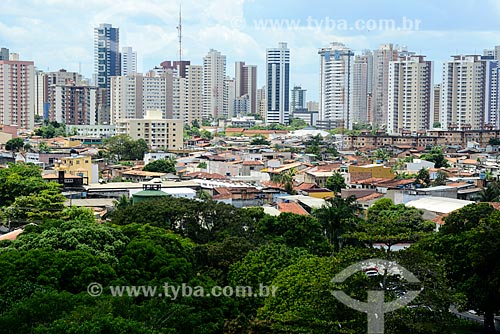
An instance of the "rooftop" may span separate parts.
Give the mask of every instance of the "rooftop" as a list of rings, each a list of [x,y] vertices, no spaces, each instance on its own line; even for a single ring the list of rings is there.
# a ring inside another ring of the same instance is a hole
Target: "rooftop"
[[[472,201],[461,200],[443,197],[425,197],[406,203],[406,206],[424,210],[443,214],[448,213],[460,209],[466,205],[476,203]]]

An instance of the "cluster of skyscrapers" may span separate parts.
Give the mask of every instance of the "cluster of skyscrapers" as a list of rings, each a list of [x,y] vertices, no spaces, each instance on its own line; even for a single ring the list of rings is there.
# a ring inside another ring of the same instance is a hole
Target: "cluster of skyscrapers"
[[[391,133],[420,132],[437,126],[447,130],[500,128],[499,73],[500,47],[484,51],[484,55],[457,55],[443,64],[441,84],[433,85],[434,63],[420,54],[389,44],[382,45],[376,50],[365,50],[357,54],[343,43],[333,43],[319,50],[319,102],[306,102],[306,90],[300,86],[290,87],[290,50],[285,42],[266,50],[265,87],[257,87],[257,66],[238,61],[234,65],[234,78],[226,74],[226,56],[216,50],[210,49],[199,66],[188,60],[165,60],[158,66],[143,73],[138,73],[137,54],[131,47],[120,47],[119,29],[108,24],[102,24],[94,29],[94,75],[91,82],[78,73],[61,70],[54,72],[43,72],[36,69],[33,61],[20,61],[18,55],[5,48],[0,48],[0,124],[16,126],[20,129],[33,129],[36,114],[41,118],[72,125],[115,125],[127,119],[145,119],[147,112],[163,119],[178,120],[185,124],[238,116],[257,115],[268,123],[289,124],[293,118],[300,118],[321,129],[353,128],[358,124],[368,124]]]
[[[490,50],[485,50],[483,55],[458,55],[443,64],[441,84],[433,84],[433,62],[426,60],[424,56],[389,44],[381,45],[379,49],[373,51],[367,50],[358,55],[341,43],[332,43],[330,46],[319,50],[320,59],[319,125],[326,128],[343,127],[352,129],[354,124],[371,124],[390,133],[418,132],[436,127],[451,130],[488,129],[499,128],[498,58],[500,47]]]

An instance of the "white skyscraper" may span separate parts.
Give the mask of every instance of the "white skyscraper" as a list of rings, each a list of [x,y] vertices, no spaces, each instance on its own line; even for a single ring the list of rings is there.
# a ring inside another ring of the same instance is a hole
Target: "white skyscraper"
[[[453,60],[447,62],[443,64],[443,80],[441,93],[440,118],[441,125],[445,129],[482,129],[488,124],[498,128],[498,61],[494,59],[490,56],[482,57],[478,55],[459,55],[453,56]]]
[[[433,92],[432,69],[432,61],[425,61],[425,56],[406,56],[390,63],[389,67],[387,131],[389,134],[400,133],[404,130],[415,132],[417,131],[430,129],[433,122],[433,112],[434,102],[432,96]]]
[[[215,50],[211,49],[207,55],[203,59],[203,89],[204,111],[204,117],[209,118],[213,118],[215,119],[224,116],[224,81],[226,77],[226,56]]]
[[[137,52],[132,49],[134,48],[130,47],[123,47],[121,53],[121,75],[125,75],[124,76],[137,73]]]
[[[319,117],[319,124],[324,124],[320,127],[328,128],[337,127],[352,128],[353,119],[352,114],[353,82],[352,78],[354,61],[353,52],[342,43],[332,42],[330,47],[319,49],[320,61],[320,87],[319,92],[320,96]]]
[[[289,109],[289,98],[290,90],[289,86],[290,64],[290,51],[287,46],[287,43],[279,43],[279,48],[271,48],[266,50],[266,67],[267,71],[266,78],[267,97],[266,98],[267,105],[266,122],[269,123],[273,123],[288,124],[290,120]]]

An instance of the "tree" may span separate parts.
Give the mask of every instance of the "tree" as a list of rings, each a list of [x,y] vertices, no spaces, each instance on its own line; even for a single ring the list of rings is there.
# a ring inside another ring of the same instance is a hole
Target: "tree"
[[[375,202],[373,206],[368,209],[366,220],[361,223],[359,227],[359,232],[353,233],[353,237],[372,246],[376,243],[384,244],[389,252],[392,246],[402,242],[415,242],[425,236],[429,235],[434,231],[435,227],[434,223],[423,219],[423,212],[413,207],[407,207],[403,204],[394,205],[392,201],[386,197]]]
[[[390,155],[388,151],[384,149],[380,148],[374,151],[372,157],[377,160],[379,160],[383,162],[387,161],[390,159]]]
[[[497,146],[500,145],[500,138],[495,137],[491,137],[489,140],[488,144],[493,146]]]
[[[213,138],[213,137],[212,133],[206,130],[202,130],[200,135],[201,137],[202,138],[206,140],[212,140]]]
[[[278,183],[283,186],[285,191],[289,194],[293,195],[296,192],[293,190],[294,184],[294,180],[296,173],[297,175],[297,171],[295,168],[291,168],[279,174],[274,174],[272,175],[272,179],[273,181]]]
[[[196,119],[194,119],[191,123],[192,127],[200,129],[198,128],[200,128],[199,121]]]
[[[174,159],[158,159],[147,164],[143,169],[144,171],[153,172],[171,173],[174,174],[176,173],[175,164],[176,163]]]
[[[40,193],[43,190],[51,190],[60,188],[59,184],[52,182],[47,182],[42,179],[41,173],[41,169],[35,165],[22,163],[16,163],[14,164],[9,164],[8,168],[0,169],[0,207],[12,204],[17,197]]]
[[[270,143],[264,136],[260,135],[255,135],[251,141],[250,140],[250,145],[270,145]]]
[[[54,121],[51,122],[45,121],[43,126],[35,130],[34,132],[36,136],[40,136],[43,138],[52,138],[57,137],[66,136],[66,131],[65,124]]]
[[[357,226],[360,221],[359,215],[361,212],[361,207],[356,203],[356,199],[353,195],[344,199],[339,197],[335,197],[327,200],[325,205],[321,208],[313,211],[313,215],[317,218],[321,225],[325,236],[334,247],[334,251],[338,251],[343,248],[346,242],[346,236],[347,234],[355,231]]]
[[[414,182],[415,185],[419,185],[425,188],[429,187],[431,183],[429,171],[427,170],[428,169],[422,168],[417,174],[416,178]]]
[[[449,162],[445,159],[444,155],[443,150],[440,146],[435,146],[427,153],[422,155],[420,158],[427,161],[434,162],[435,164],[435,168],[449,167]]]
[[[433,186],[439,186],[446,185],[446,181],[448,176],[446,172],[442,171],[438,171],[435,179],[432,183]]]
[[[335,193],[340,193],[341,189],[345,189],[347,186],[344,178],[339,172],[335,172],[332,176],[328,177],[326,181],[326,188],[334,192]]]
[[[53,187],[49,189],[44,189],[37,193],[17,197],[11,206],[6,209],[7,218],[11,226],[18,226],[33,222],[38,223],[42,223],[49,219],[59,218],[62,213],[66,199],[60,192],[59,187]]]
[[[292,118],[289,127],[291,131],[302,129],[308,126],[308,124],[303,120],[299,118]]]
[[[481,202],[495,202],[499,201],[500,193],[500,188],[497,182],[493,181],[494,182],[491,182],[484,188],[478,193],[478,200]]]
[[[495,210],[487,203],[469,204],[459,210],[453,212],[444,218],[445,223],[439,231],[433,238],[424,241],[422,247],[431,249],[444,260],[445,268],[454,291],[466,297],[462,309],[472,309],[484,314],[484,325],[487,333],[495,333],[494,316],[500,309],[500,266],[497,258],[500,251],[500,212]]]
[[[38,145],[38,152],[43,153],[50,153],[51,149],[49,145],[45,142],[40,142]]]
[[[109,154],[119,161],[124,160],[142,160],[146,152],[148,152],[148,147],[146,142],[142,139],[134,140],[129,136],[125,134],[121,134],[104,140],[104,147],[108,150]]]
[[[207,167],[207,163],[204,161],[200,162],[197,166],[197,168],[204,169],[208,168]]]
[[[289,213],[281,213],[278,217],[266,216],[259,222],[259,232],[267,239],[275,243],[283,243],[290,247],[298,247],[306,249],[312,254],[324,255],[329,253],[330,249],[328,242],[323,234],[322,227],[316,218],[310,216],[300,215]]]
[[[21,138],[15,138],[8,140],[5,145],[5,149],[9,151],[18,151],[22,148],[24,147],[24,140]]]

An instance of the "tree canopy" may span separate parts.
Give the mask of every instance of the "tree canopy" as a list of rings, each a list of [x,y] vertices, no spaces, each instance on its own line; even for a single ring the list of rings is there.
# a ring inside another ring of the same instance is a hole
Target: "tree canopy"
[[[106,148],[110,155],[118,161],[125,160],[143,160],[144,154],[149,151],[147,144],[143,139],[134,140],[129,136],[124,134],[120,134],[104,140],[104,148]]]
[[[158,159],[147,164],[143,169],[145,171],[154,172],[171,173],[175,174],[176,173],[175,164],[175,160],[173,159]]]

